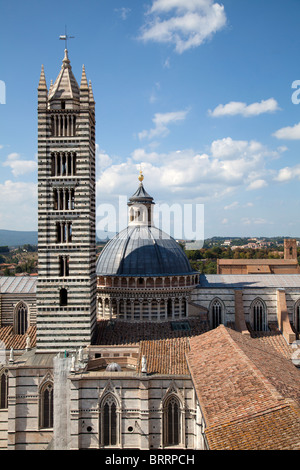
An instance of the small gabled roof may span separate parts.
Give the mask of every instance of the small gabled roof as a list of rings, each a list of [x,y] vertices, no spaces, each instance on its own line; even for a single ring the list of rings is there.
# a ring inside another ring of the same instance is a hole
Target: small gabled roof
[[[80,97],[80,92],[78,84],[72,71],[72,67],[71,67],[67,49],[65,49],[65,55],[62,64],[61,70],[56,80],[49,91],[48,99],[49,101],[56,100],[66,100],[70,99],[74,100],[79,101]]]

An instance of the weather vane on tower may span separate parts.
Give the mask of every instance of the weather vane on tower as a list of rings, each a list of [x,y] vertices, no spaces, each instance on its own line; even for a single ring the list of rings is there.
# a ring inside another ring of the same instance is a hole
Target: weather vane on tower
[[[65,49],[67,49],[67,43],[68,39],[76,38],[74,37],[76,36],[68,36],[67,33],[67,28],[65,25],[65,33],[64,35],[60,35],[59,39],[62,40],[66,41],[65,42]]]

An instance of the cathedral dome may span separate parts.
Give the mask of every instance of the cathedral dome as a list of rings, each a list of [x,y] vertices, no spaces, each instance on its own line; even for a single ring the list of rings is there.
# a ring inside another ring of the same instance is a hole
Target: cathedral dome
[[[191,274],[194,272],[184,252],[178,243],[171,237],[159,229],[153,226],[143,225],[130,225],[122,231],[106,244],[98,259],[96,270],[98,276],[104,275],[113,276],[166,276]]]

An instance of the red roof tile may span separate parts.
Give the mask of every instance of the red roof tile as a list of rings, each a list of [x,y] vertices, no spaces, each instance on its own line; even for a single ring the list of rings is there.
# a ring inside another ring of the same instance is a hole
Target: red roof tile
[[[224,445],[226,433],[238,436],[239,432],[247,432],[248,436],[248,448],[256,449],[256,440],[261,439],[261,447],[268,447],[267,443],[262,440],[264,436],[258,437],[258,433],[260,428],[261,416],[270,413],[269,419],[277,423],[277,427],[269,428],[269,436],[273,434],[277,439],[280,426],[279,418],[283,416],[287,419],[291,419],[290,409],[275,416],[272,410],[277,410],[291,404],[297,409],[300,405],[300,373],[291,362],[280,354],[272,347],[257,339],[253,339],[222,326],[205,334],[190,339],[191,351],[187,354],[189,366],[199,402],[203,413],[207,428],[207,436],[218,441],[214,448],[227,448],[228,442]],[[300,426],[298,411],[292,415],[296,428]],[[252,431],[248,434],[248,423],[253,420]],[[298,433],[298,443],[300,443],[300,438]],[[294,440],[292,446],[296,445]]]

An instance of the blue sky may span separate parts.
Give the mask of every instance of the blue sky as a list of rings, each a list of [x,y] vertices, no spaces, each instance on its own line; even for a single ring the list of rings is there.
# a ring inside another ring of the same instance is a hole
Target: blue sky
[[[80,83],[82,63],[92,83],[96,102],[97,181],[97,204],[117,204],[119,196],[130,196],[136,189],[138,172],[141,165],[145,176],[144,186],[159,204],[204,204],[205,217],[204,236],[300,236],[299,160],[300,122],[300,81],[300,69],[299,0],[225,0],[221,3],[213,0],[96,0],[10,1],[1,3],[0,56],[0,79],[6,90],[5,103],[0,103],[0,229],[37,230],[37,88],[41,67],[44,63],[47,85],[58,75],[63,57],[64,43],[58,39],[67,25],[69,35],[76,36],[68,42],[69,56],[74,74]]]

